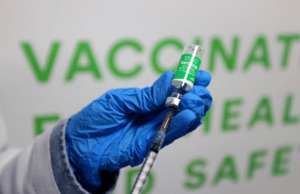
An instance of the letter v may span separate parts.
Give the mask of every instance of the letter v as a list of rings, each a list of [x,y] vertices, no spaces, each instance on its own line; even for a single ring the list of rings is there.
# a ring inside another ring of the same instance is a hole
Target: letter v
[[[47,59],[46,64],[43,68],[39,64],[35,55],[33,52],[32,47],[29,42],[24,42],[20,44],[22,45],[21,46],[33,71],[36,78],[38,82],[44,83],[48,82],[50,75],[52,71],[55,60],[60,46],[60,43],[58,42],[53,42]]]

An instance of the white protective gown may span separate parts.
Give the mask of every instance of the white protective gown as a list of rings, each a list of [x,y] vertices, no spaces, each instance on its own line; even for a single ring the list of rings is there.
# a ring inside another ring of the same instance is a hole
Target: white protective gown
[[[52,171],[50,163],[49,146],[49,135],[50,131],[44,132],[46,133],[33,140],[30,145],[23,150],[19,149],[14,149],[5,147],[7,140],[7,135],[3,120],[0,116],[0,136],[1,144],[0,159],[0,193],[7,194],[42,194],[46,193],[59,194],[59,191],[54,180]]]
[[[33,139],[33,141],[24,149],[14,149],[6,147],[7,141],[7,135],[3,120],[0,115],[0,194],[63,194],[67,193],[76,194],[88,194],[89,192],[82,188],[80,184],[77,181],[70,167],[65,147],[64,135],[67,121],[63,120],[52,130],[45,131],[43,134]],[[101,191],[95,193],[111,193],[115,187],[115,184],[118,176],[118,175],[113,175],[113,179],[108,186],[103,188]]]

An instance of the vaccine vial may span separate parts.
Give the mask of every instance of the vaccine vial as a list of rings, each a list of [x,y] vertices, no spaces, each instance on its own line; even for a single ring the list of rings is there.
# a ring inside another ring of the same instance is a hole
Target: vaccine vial
[[[195,44],[189,44],[185,46],[185,47],[182,55],[178,65],[174,76],[172,82],[172,88],[173,92],[170,97],[167,98],[166,102],[166,106],[168,107],[172,107],[180,111],[180,101],[183,95],[188,92],[192,89],[196,78],[197,73],[200,67],[202,54],[204,53],[204,49],[199,45]]]

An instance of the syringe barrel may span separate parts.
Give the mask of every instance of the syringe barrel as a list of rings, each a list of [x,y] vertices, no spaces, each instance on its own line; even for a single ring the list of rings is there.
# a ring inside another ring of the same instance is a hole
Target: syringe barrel
[[[150,151],[147,156],[140,171],[131,191],[130,194],[139,194],[142,192],[143,186],[144,188],[148,176],[156,158],[157,154],[156,152],[152,151]]]
[[[172,81],[172,88],[173,92],[171,96],[167,98],[166,102],[166,106],[175,108],[180,111],[180,106],[179,106],[182,95],[183,95],[188,92],[192,89],[196,78],[197,73],[200,67],[202,54],[204,53],[204,49],[199,45],[195,44],[190,44],[186,46],[185,47],[175,74]]]

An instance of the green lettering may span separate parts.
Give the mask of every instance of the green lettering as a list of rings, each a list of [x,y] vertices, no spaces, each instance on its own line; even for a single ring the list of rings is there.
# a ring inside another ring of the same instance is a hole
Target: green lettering
[[[223,131],[234,131],[239,129],[240,127],[241,126],[237,123],[231,123],[232,119],[238,119],[240,116],[241,115],[240,112],[236,111],[234,111],[231,109],[235,106],[239,106],[242,105],[243,101],[242,99],[238,98],[239,99],[234,99],[226,101],[224,105],[223,117],[223,121],[222,126]]]
[[[237,182],[239,177],[238,176],[237,169],[233,156],[226,156],[223,160],[213,180],[213,186],[215,186],[223,179],[228,179],[235,183]]]
[[[209,134],[207,133],[211,130],[212,116],[213,106],[211,106],[209,110],[208,110],[206,114],[203,118],[203,130],[205,134]]]
[[[260,161],[258,161],[258,159],[266,156],[267,152],[266,150],[260,150],[253,152],[250,157],[249,162],[247,174],[247,179],[250,180],[253,178],[254,174],[254,172],[258,169],[259,169],[263,168],[265,165],[266,164]]]
[[[184,48],[184,44],[179,39],[173,38],[168,38],[161,41],[157,44],[155,45],[153,50],[151,54],[151,63],[154,70],[159,74],[162,74],[167,70],[171,68],[165,69],[167,68],[163,68],[163,66],[158,60],[161,50],[166,47],[175,47],[181,53]],[[171,69],[173,71],[175,71],[178,64],[177,63],[173,65]]]
[[[292,45],[293,42],[300,40],[300,35],[298,34],[286,34],[284,35],[280,35],[278,36],[278,40],[279,42],[283,42],[284,46],[284,50],[282,55],[281,66],[282,68],[286,68],[287,67],[289,58]]]
[[[20,44],[26,56],[30,66],[38,82],[44,83],[48,82],[50,76],[54,65],[55,60],[57,56],[58,51],[60,46],[60,43],[58,42],[53,42],[51,46],[51,48],[46,61],[46,66],[45,64],[42,68],[37,59],[37,58],[34,53],[31,45],[27,42],[24,42]]]
[[[221,39],[216,37],[212,39],[211,46],[210,58],[209,62],[208,71],[213,73],[215,70],[216,58],[218,55],[222,58],[225,63],[226,67],[229,72],[233,72],[236,68],[237,57],[239,45],[239,38],[234,36],[231,49],[231,52],[226,52],[226,51],[223,44]]]
[[[299,122],[299,117],[297,116],[293,116],[291,115],[291,111],[293,99],[293,95],[291,94],[289,94],[286,99],[285,107],[284,110],[283,119],[283,123],[288,125],[289,124],[295,124]]]
[[[126,183],[125,184],[125,188],[126,194],[130,194],[130,192],[134,183],[135,177],[139,174],[140,170],[140,168],[135,168],[127,171],[125,175],[125,179]],[[141,194],[146,194],[150,192],[154,187],[154,182],[155,176],[154,178],[153,169],[149,174],[147,180],[145,184],[145,186]]]
[[[43,115],[35,116],[34,119],[34,136],[36,136],[43,133],[45,129],[44,130],[44,126],[47,122],[48,123],[58,122],[60,120],[60,116],[57,114],[53,114],[49,115]]]
[[[259,36],[253,46],[243,67],[244,72],[245,71],[248,70],[251,65],[256,64],[261,64],[266,70],[270,69],[270,61],[266,38],[263,36]]]
[[[257,105],[255,110],[251,118],[251,119],[248,124],[248,127],[251,128],[258,122],[265,122],[270,126],[272,126],[274,122],[272,109],[270,99],[267,97],[263,97],[260,101],[258,105]]]
[[[136,52],[141,53],[143,50],[143,48],[139,42],[135,40],[131,39],[127,39],[119,41],[113,45],[109,52],[107,60],[108,67],[111,72],[117,76],[121,77],[122,78],[127,78],[135,76],[142,70],[142,64],[136,64],[134,68],[129,70],[123,70],[119,69],[117,64],[116,61],[116,57],[118,52],[122,49],[127,47],[128,48],[134,49]]]
[[[67,74],[65,78],[66,81],[70,81],[74,78],[75,74],[80,73],[90,73],[97,79],[101,79],[102,77],[99,70],[98,71],[97,63],[95,59],[90,46],[88,42],[80,42],[78,43],[71,61],[69,69]],[[87,63],[85,64],[81,64],[80,59],[82,57],[84,57],[85,56],[87,60]]]
[[[288,157],[288,153],[289,155],[292,150],[292,147],[288,146],[287,146],[277,149],[276,151],[273,164],[272,172],[273,176],[281,176],[286,175],[289,171],[289,170],[287,166],[290,161]]]
[[[190,180],[184,182],[185,189],[186,188],[192,190],[198,189],[202,187],[205,184],[206,180],[206,175],[205,173],[200,171],[199,169],[197,172],[196,168],[205,168],[207,163],[205,160],[201,159],[195,159],[188,164],[186,170],[186,174]]]
[[[194,44],[196,44],[202,46],[203,41],[202,40],[200,37],[196,37],[194,40]]]

